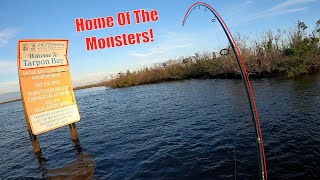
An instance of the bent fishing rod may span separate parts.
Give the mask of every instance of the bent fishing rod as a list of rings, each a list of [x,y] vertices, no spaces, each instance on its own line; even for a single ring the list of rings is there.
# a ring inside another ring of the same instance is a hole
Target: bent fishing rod
[[[183,21],[182,26],[184,26],[187,19],[193,9],[199,6],[203,6],[209,10],[210,12],[214,14],[215,18],[216,18],[223,29],[228,39],[237,61],[237,63],[240,69],[241,76],[243,80],[246,90],[250,107],[254,126],[255,127],[255,131],[258,153],[259,154],[258,158],[259,162],[260,178],[262,180],[267,180],[266,157],[265,159],[264,146],[262,136],[262,132],[260,126],[260,122],[257,109],[256,102],[254,96],[253,90],[249,79],[249,75],[245,66],[244,61],[241,54],[239,49],[231,33],[226,24],[222,18],[216,10],[208,4],[207,4],[203,2],[197,2],[190,6],[190,7],[186,13]],[[215,22],[214,18],[212,21]]]

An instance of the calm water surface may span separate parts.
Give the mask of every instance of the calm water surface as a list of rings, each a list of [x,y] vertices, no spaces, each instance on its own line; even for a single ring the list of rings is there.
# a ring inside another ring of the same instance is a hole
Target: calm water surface
[[[98,88],[82,90],[75,92],[81,115],[81,120],[77,125],[83,152],[77,152],[71,141],[68,127],[64,127],[39,136],[43,154],[40,162],[33,153],[26,126],[21,102],[17,102],[0,105],[0,179],[19,179],[64,178],[70,177],[77,178],[110,179],[232,179],[258,179],[258,165],[253,123],[251,118],[245,90],[241,80],[189,80],[185,81],[142,86],[120,89],[112,89]],[[320,76],[309,76],[293,80],[277,80],[265,79],[252,81],[260,115],[262,129],[264,137],[268,169],[270,179],[320,179]]]

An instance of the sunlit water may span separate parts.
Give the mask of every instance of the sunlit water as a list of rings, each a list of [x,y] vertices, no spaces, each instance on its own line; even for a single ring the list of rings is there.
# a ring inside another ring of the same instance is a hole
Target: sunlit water
[[[0,105],[0,179],[60,178],[95,179],[232,179],[258,179],[258,162],[253,124],[244,87],[241,80],[189,80],[185,81],[133,87],[121,89],[113,89],[97,88],[82,90],[75,92],[81,115],[81,120],[77,125],[83,152],[77,152],[72,143],[68,127],[64,127],[39,136],[44,158],[40,162],[33,153],[26,126],[21,102],[17,102]],[[270,179],[300,179],[305,176],[311,179],[320,179],[320,78],[316,76],[310,76],[293,80],[254,80],[253,85],[260,116],[266,151],[268,171]]]

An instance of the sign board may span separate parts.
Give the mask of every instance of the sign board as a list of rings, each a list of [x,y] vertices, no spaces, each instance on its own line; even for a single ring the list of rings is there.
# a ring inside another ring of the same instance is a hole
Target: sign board
[[[17,60],[21,95],[27,122],[29,123],[33,134],[37,135],[60,127],[79,121],[80,117],[73,91],[67,54],[68,48],[68,40],[20,40],[18,43],[18,58]]]

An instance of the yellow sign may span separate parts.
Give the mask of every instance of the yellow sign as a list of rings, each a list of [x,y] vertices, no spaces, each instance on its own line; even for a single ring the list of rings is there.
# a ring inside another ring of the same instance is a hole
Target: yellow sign
[[[21,95],[27,120],[30,125],[33,134],[37,135],[60,127],[79,121],[80,117],[73,91],[67,54],[68,48],[68,40],[20,40],[18,43],[18,67]]]

